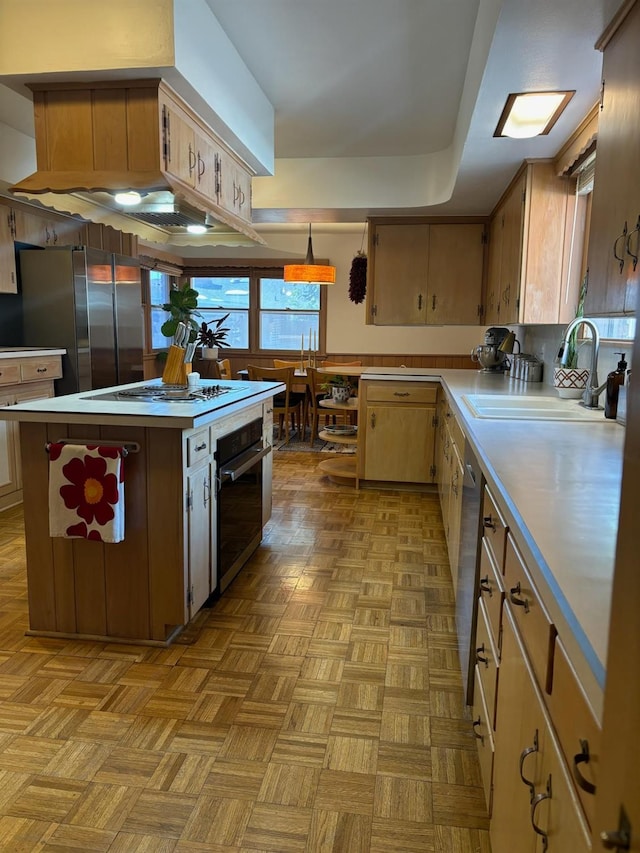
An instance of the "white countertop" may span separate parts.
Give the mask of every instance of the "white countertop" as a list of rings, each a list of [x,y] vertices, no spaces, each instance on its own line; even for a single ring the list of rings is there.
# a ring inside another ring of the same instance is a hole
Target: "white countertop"
[[[248,405],[266,400],[285,389],[282,383],[200,379],[199,386],[206,387],[218,385],[231,386],[233,390],[214,398],[189,402],[173,402],[129,399],[125,400],[99,399],[111,391],[154,385],[162,389],[162,380],[157,379],[111,388],[103,388],[0,408],[0,419],[37,422],[124,425],[159,428],[188,429],[202,426],[219,418],[243,409]]]
[[[0,347],[0,359],[37,357],[60,355],[64,355],[67,349],[46,347],[39,348],[27,347]]]
[[[444,370],[439,372],[461,426],[479,460],[489,486],[506,509],[506,518],[553,620],[596,713],[601,719],[623,459],[624,427],[603,416],[583,421],[506,420],[474,417],[462,397],[471,394],[520,394],[547,397],[556,395],[548,384],[516,382],[502,375],[489,375],[474,370]],[[385,369],[388,378],[406,379],[406,369]],[[421,373],[412,369],[413,381],[420,381]],[[425,370],[423,381],[430,381],[433,371]]]

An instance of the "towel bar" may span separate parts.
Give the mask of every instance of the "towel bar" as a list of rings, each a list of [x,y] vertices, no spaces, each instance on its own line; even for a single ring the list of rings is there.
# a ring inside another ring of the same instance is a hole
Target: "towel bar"
[[[82,445],[120,447],[123,451],[123,455],[127,455],[127,453],[138,453],[141,445],[137,442],[131,442],[110,440],[98,439],[94,438],[88,439],[71,437],[73,438],[60,438],[54,443],[65,444],[77,444]],[[50,443],[45,444],[45,445],[45,450],[49,453]]]

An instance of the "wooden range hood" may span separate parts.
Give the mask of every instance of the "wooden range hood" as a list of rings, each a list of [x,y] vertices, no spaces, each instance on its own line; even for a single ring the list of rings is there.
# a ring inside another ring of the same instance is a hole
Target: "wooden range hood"
[[[10,192],[30,197],[61,211],[78,214],[89,220],[106,222],[152,242],[198,244],[253,245],[266,242],[251,226],[251,172],[247,166],[188,106],[163,80],[139,80],[30,84],[34,99],[37,171],[10,188]],[[135,189],[144,196],[141,208],[119,208],[114,201],[114,193]],[[207,225],[207,235],[196,239],[187,234],[185,226],[189,223]],[[145,212],[155,204],[155,209],[168,211],[150,216]]]

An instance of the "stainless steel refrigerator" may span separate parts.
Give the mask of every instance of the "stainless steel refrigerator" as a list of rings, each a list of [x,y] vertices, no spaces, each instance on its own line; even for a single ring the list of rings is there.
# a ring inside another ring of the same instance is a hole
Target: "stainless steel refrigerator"
[[[65,348],[62,379],[56,381],[56,394],[64,394],[138,381],[143,378],[143,319],[140,268],[136,260],[93,249],[68,247],[52,247],[44,249],[26,249],[19,252],[20,285],[22,304],[23,344],[28,346]]]

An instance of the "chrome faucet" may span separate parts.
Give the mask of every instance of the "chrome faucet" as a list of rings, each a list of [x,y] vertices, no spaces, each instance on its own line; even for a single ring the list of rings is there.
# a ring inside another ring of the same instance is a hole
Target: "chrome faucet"
[[[595,409],[599,408],[598,397],[606,386],[606,382],[598,387],[597,364],[598,360],[600,339],[598,330],[594,322],[588,318],[578,317],[569,324],[565,331],[563,340],[558,355],[560,366],[567,366],[569,340],[573,331],[584,323],[591,331],[592,339],[592,350],[587,385],[582,396],[584,408]]]

